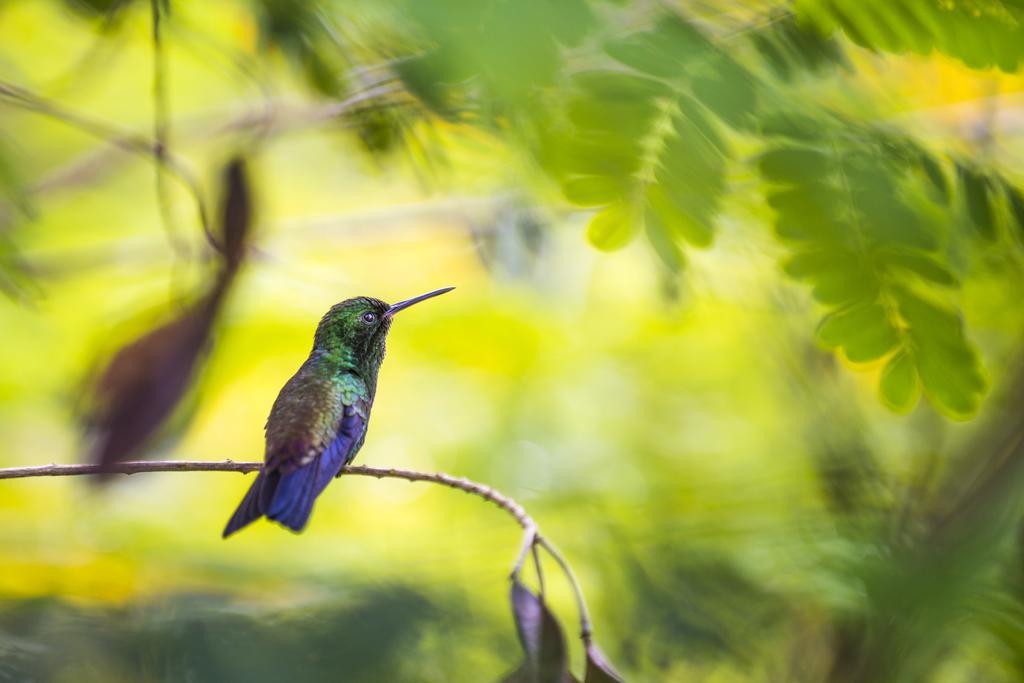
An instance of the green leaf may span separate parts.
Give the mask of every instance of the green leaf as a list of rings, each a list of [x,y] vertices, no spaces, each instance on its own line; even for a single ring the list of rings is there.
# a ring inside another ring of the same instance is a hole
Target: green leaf
[[[783,137],[790,141],[798,141],[806,143],[820,142],[823,138],[821,122],[805,114],[788,111],[766,112],[760,116],[760,127],[762,135],[769,137]]]
[[[712,243],[712,226],[725,186],[725,158],[727,146],[705,108],[694,99],[646,76],[617,72],[586,72],[573,78],[568,113],[575,129],[558,158],[563,167],[555,170],[568,200],[578,205],[602,208],[591,221],[588,231],[590,241],[601,250],[614,250],[624,245],[642,228],[662,262],[674,272],[683,266],[680,239],[700,248]]]
[[[958,165],[958,173],[969,217],[981,237],[987,241],[995,240],[996,231],[990,192],[991,183],[988,177],[964,165]]]
[[[821,303],[838,307],[874,299],[879,293],[879,283],[859,260],[854,260],[832,270],[822,272],[817,276],[812,293],[815,299]]]
[[[930,251],[937,247],[937,240],[922,222],[921,217],[894,194],[870,193],[855,193],[854,197],[864,217],[863,226],[865,232],[873,237],[878,244]]]
[[[830,171],[828,157],[820,151],[804,147],[779,147],[762,154],[759,160],[759,170],[765,177],[773,182],[781,184],[807,184],[822,181]]]
[[[588,226],[587,236],[592,245],[603,251],[613,251],[621,248],[630,242],[638,227],[638,218],[633,208],[624,202],[618,202],[597,213],[591,220]]]
[[[580,136],[570,141],[567,149],[566,160],[572,165],[570,170],[583,174],[628,178],[640,169],[642,161],[641,150],[635,141],[609,134],[590,134]]]
[[[432,57],[416,65],[417,84],[443,85],[472,81],[474,96],[470,103],[481,112],[530,114],[540,90],[556,82],[562,71],[564,60],[563,46],[577,45],[595,26],[595,18],[587,0],[562,0],[555,2],[540,0],[489,0],[485,2],[465,2],[461,0],[436,0],[432,2],[412,1],[397,4],[404,25],[411,29],[413,45],[430,45]],[[420,91],[433,92],[428,104],[439,101],[451,107],[445,88],[421,87]],[[416,59],[417,54],[402,57]]]
[[[909,271],[925,280],[942,286],[953,287],[959,286],[959,282],[955,275],[946,268],[936,259],[928,255],[907,251],[891,251],[881,253],[879,257],[882,262],[888,266]]]
[[[676,102],[679,112],[672,120],[673,130],[677,136],[668,139],[682,145],[701,143],[698,150],[705,161],[711,163],[729,155],[730,149],[699,103],[685,95],[680,95]]]
[[[648,215],[656,218],[671,233],[680,236],[692,245],[698,247],[706,247],[710,245],[713,237],[709,220],[712,207],[695,202],[696,206],[688,209],[685,204],[672,197],[664,185],[650,185],[647,192]]]
[[[882,371],[879,387],[879,391],[882,402],[890,409],[900,414],[907,414],[916,406],[920,395],[920,387],[914,362],[910,354],[904,350],[893,356]]]
[[[883,356],[899,344],[899,338],[884,308],[876,302],[857,304],[828,315],[819,326],[818,337],[827,347],[842,347],[849,361],[859,363],[874,360]]]
[[[670,231],[652,209],[648,209],[645,219],[645,229],[649,242],[664,266],[673,274],[678,273],[683,269],[684,259],[682,252]]]
[[[643,98],[626,96],[616,100],[613,95],[599,96],[591,94],[577,96],[570,100],[568,107],[569,121],[583,134],[588,132],[602,134],[614,133],[636,144],[648,133],[656,117],[660,114],[658,95]],[[608,99],[598,99],[604,96]]]
[[[750,122],[750,117],[756,108],[757,96],[755,83],[746,70],[730,57],[720,52],[715,52],[702,62],[692,80],[691,86],[694,94],[705,106],[734,128],[745,128]]]
[[[962,322],[957,312],[933,303],[904,288],[894,288],[893,293],[898,303],[900,314],[906,320],[914,348],[914,361],[925,392],[936,407],[949,416],[958,419],[966,419],[976,412],[986,387],[977,354],[964,335]]]
[[[606,205],[619,199],[621,195],[621,185],[615,177],[601,176],[578,176],[565,180],[562,186],[563,192],[567,199],[573,203],[583,207]]]
[[[844,156],[840,163],[843,178],[849,193],[849,201],[861,216],[860,225],[863,231],[879,244],[891,244],[915,249],[928,250],[936,249],[937,244],[934,235],[924,226],[918,213],[909,207],[897,191],[896,179],[899,173],[899,157],[884,154],[871,156],[855,151]]]
[[[840,213],[843,202],[837,191],[816,183],[811,186],[792,188],[774,192],[768,196],[768,203],[779,215],[777,227],[780,237],[794,240],[841,244],[850,231]]]
[[[623,64],[644,73],[659,77],[670,77],[681,75],[686,66],[712,52],[716,49],[701,32],[677,15],[671,14],[662,17],[652,30],[634,34],[622,39],[609,42],[606,46],[606,50],[611,57]]]
[[[823,31],[831,31],[836,24],[856,43],[870,49],[902,54],[908,52],[924,55],[937,51],[958,59],[971,68],[982,69],[995,66],[1013,73],[1024,59],[1024,28],[1021,21],[1021,5],[1015,2],[937,2],[929,0],[803,0],[796,4],[799,16],[814,23]]]
[[[661,81],[625,72],[601,70],[590,70],[574,75],[572,79],[572,87],[580,92],[589,101],[600,101],[604,103],[627,103],[640,106],[651,101],[655,98],[669,96],[672,91],[670,87]]]
[[[596,70],[577,74],[571,79],[567,116],[575,130],[555,157],[565,167],[552,169],[569,200],[582,206],[605,207],[590,223],[590,241],[604,250],[621,247],[644,222],[645,233],[664,264],[674,271],[682,264],[681,239],[698,248],[709,246],[713,238],[713,225],[725,187],[725,164],[730,151],[719,130],[719,122],[748,127],[757,99],[751,74],[729,55],[721,51],[696,28],[675,14],[666,14],[650,29],[608,42],[605,47],[611,58],[636,71]],[[638,225],[630,230],[623,221],[635,217]],[[630,204],[630,208],[611,208],[616,204]]]
[[[672,53],[664,50],[650,39],[649,34],[638,34],[609,42],[604,49],[613,58],[621,63],[646,74],[660,78],[670,78],[681,74],[681,65]]]
[[[811,285],[814,298],[831,309],[819,326],[818,337],[825,346],[841,350],[852,363],[865,363],[894,354],[880,380],[879,393],[884,403],[897,411],[908,411],[916,400],[916,387],[922,387],[931,402],[945,414],[958,419],[975,413],[986,387],[976,352],[966,339],[957,311],[931,302],[908,287],[957,287],[957,279],[940,258],[938,236],[916,206],[907,202],[900,190],[909,173],[918,173],[913,146],[885,135],[872,138],[874,144],[853,143],[841,136],[808,152],[805,144],[778,144],[759,158],[759,168],[768,185],[767,202],[777,212],[776,231],[780,238],[793,243],[795,253],[783,264],[786,274]],[[967,184],[981,185],[983,202],[988,206],[988,179],[977,181],[969,172],[960,174]],[[831,176],[823,171],[833,168],[838,171]]]
[[[1024,237],[1024,195],[1019,190],[1008,183],[1004,183],[1004,188],[1010,212],[1017,224],[1018,228],[1021,232],[1022,237]]]
[[[818,280],[830,272],[847,268],[850,263],[857,258],[856,254],[843,248],[834,249],[815,249],[799,252],[787,260],[784,264],[783,269],[789,276],[798,279]]]
[[[937,197],[944,203],[949,202],[950,191],[948,182],[940,164],[929,154],[923,153],[917,158],[921,169],[931,185]]]
[[[762,29],[753,31],[751,38],[755,47],[774,72],[783,79],[790,80],[807,73],[815,73],[847,62],[837,41],[828,36],[813,25],[798,21],[793,14],[787,13],[770,22]]]

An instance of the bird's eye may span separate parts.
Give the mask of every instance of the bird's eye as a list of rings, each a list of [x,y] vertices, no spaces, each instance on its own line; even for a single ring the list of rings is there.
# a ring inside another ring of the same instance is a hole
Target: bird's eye
[[[377,315],[372,312],[365,312],[361,317],[361,321],[366,324],[371,324],[375,323],[377,319]]]

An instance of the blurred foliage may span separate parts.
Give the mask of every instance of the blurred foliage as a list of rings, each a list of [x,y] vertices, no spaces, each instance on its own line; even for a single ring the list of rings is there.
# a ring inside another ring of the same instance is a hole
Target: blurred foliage
[[[1021,5],[1017,2],[812,0],[649,4],[599,1],[226,0],[216,3],[160,2],[163,69],[154,69],[152,2],[17,0],[0,4],[0,419],[4,466],[148,456],[255,459],[262,455],[262,425],[276,393],[307,353],[314,324],[331,304],[358,293],[394,300],[450,283],[458,292],[395,325],[362,463],[451,472],[481,480],[519,499],[572,560],[594,609],[596,638],[610,655],[578,644],[571,593],[547,561],[543,592],[515,582],[510,626],[506,578],[518,529],[478,501],[406,484],[347,479],[334,485],[300,538],[262,524],[226,545],[216,535],[246,482],[228,475],[151,474],[96,491],[63,479],[5,482],[0,511],[0,680],[574,680],[628,680],[1017,681],[1024,678],[1024,452],[1020,289],[1024,280]],[[166,92],[166,148],[153,143],[156,91]],[[153,155],[176,182],[155,191]],[[221,199],[208,231],[199,219],[210,196]],[[74,409],[83,409],[92,439],[80,440]]]
[[[760,158],[760,171],[772,187],[767,200],[777,214],[776,233],[797,251],[784,265],[788,275],[812,283],[816,300],[835,309],[819,325],[818,336],[827,347],[840,347],[852,363],[864,363],[889,357],[880,379],[881,398],[893,411],[908,412],[916,406],[921,384],[937,407],[955,416],[970,416],[976,411],[984,385],[976,353],[965,339],[959,313],[922,296],[921,289],[957,287],[958,280],[935,255],[941,244],[926,216],[907,200],[913,197],[906,176],[924,167],[926,173],[938,165],[924,153],[911,147],[896,157],[883,139],[867,149],[862,135],[848,141],[804,130],[795,140],[774,147]],[[945,186],[940,170],[932,170],[937,192],[944,194]]]
[[[962,60],[967,66],[979,69],[997,67],[1008,72],[1016,71],[1024,55],[1024,7],[1017,2],[992,2],[965,0],[934,2],[930,0],[906,0],[896,3],[879,0],[795,0],[799,13],[825,29],[840,28],[853,42],[866,48],[897,53],[911,52],[927,54],[934,50]]]
[[[682,267],[682,257],[676,244],[679,239],[704,248],[712,242],[711,228],[725,185],[725,160],[730,151],[711,117],[742,127],[753,109],[756,96],[748,76],[733,60],[690,25],[673,16],[660,19],[653,29],[610,42],[606,49],[614,59],[646,75],[642,76],[613,71],[580,74],[575,81],[580,93],[567,106],[574,129],[560,174],[566,196],[579,206],[607,206],[590,220],[589,240],[601,249],[617,249],[627,243],[641,224],[664,264],[676,272]]]
[[[180,595],[173,602],[145,604],[127,608],[75,606],[44,598],[5,606],[0,617],[0,632],[4,651],[0,674],[7,680],[64,680],[125,682],[188,680],[200,682],[244,679],[248,681],[334,681],[340,672],[360,680],[395,680],[405,677],[401,652],[414,650],[417,629],[440,616],[429,598],[402,586],[368,587],[345,603],[304,605],[291,608],[275,609],[233,602],[216,595]]]
[[[475,108],[486,117],[506,115],[507,110],[521,109],[535,99],[536,89],[555,83],[562,70],[562,46],[578,44],[594,26],[593,12],[586,0],[566,0],[557,3],[533,1],[519,2],[512,0],[447,0],[426,4],[412,0],[398,3],[417,42],[425,43],[422,50],[408,55],[396,68],[408,88],[439,113],[447,113],[454,104],[451,99],[462,86],[475,88],[479,95]]]
[[[788,12],[784,12],[770,20],[767,25],[751,34],[751,39],[760,56],[779,78],[789,81],[806,75],[814,76],[825,70],[838,65],[849,66],[839,41],[805,22],[798,20],[796,16]]]
[[[322,12],[317,3],[299,3],[288,0],[262,0],[256,4],[260,38],[265,48],[278,48],[296,67],[313,89],[326,96],[340,96],[346,88],[345,79],[348,68],[343,46],[331,26],[329,17]]]

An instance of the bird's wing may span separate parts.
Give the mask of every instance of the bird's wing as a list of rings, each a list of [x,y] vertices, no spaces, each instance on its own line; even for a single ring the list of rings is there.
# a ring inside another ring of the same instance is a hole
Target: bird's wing
[[[330,471],[328,479],[351,459],[362,442],[369,415],[369,393],[365,384],[358,376],[352,374],[324,376],[306,364],[282,389],[271,411],[266,428],[266,442],[265,471],[279,471],[284,475],[311,463],[320,455],[326,456],[317,464],[323,472]]]
[[[365,421],[354,405],[345,404],[335,438],[329,445],[307,462],[289,471],[282,469],[264,470],[267,480],[260,493],[259,505],[267,517],[297,531],[305,527],[311,513],[315,501],[331,481],[354,456],[365,433]]]
[[[226,537],[263,515],[298,532],[305,527],[316,499],[328,484],[356,454],[364,440],[372,399],[365,383],[356,375],[332,373],[333,368],[318,365],[318,358],[312,357],[289,381],[278,395],[267,422],[265,465],[223,532]]]

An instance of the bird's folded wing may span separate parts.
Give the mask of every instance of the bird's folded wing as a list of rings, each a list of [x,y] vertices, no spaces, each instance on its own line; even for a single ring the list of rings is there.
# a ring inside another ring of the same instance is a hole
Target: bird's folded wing
[[[362,444],[366,431],[367,421],[362,410],[363,405],[345,405],[344,414],[339,424],[337,436],[326,449],[322,452],[318,470],[316,487],[318,491],[322,491],[334,476],[338,475],[345,465],[349,464]]]
[[[365,385],[359,377],[351,376],[340,378],[305,378],[297,376],[284,387],[271,412],[267,425],[266,471],[279,471],[285,474],[313,463],[320,455],[326,455],[316,464],[321,471],[334,471],[328,476],[333,476],[355,453],[365,433],[369,411]]]

